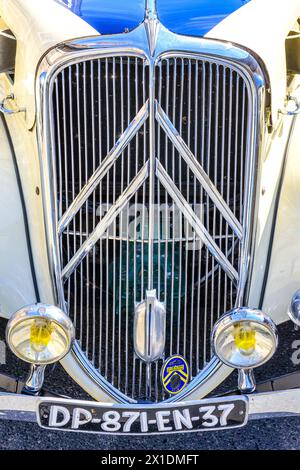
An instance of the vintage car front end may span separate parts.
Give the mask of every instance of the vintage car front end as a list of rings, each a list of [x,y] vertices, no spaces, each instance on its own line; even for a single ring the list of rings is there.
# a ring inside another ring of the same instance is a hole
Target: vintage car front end
[[[32,365],[25,384],[1,374],[0,414],[1,418],[37,421],[41,426],[65,430],[117,433],[152,433],[210,430],[244,425],[249,417],[300,414],[300,375],[286,379],[284,388],[256,387],[255,368],[267,362],[278,348],[278,325],[291,320],[300,325],[299,298],[295,293],[300,286],[299,137],[300,133],[299,108],[300,1],[292,0],[288,8],[283,1],[271,7],[273,22],[266,31],[266,14],[270,15],[270,0],[231,1],[225,6],[215,2],[189,0],[184,6],[164,0],[132,1],[127,5],[79,1],[0,1],[3,63],[1,69],[1,135],[4,151],[1,157],[0,292],[1,315],[9,319],[6,332],[7,343],[16,356]],[[45,366],[60,360],[67,373],[96,401],[85,401],[49,395],[43,391]],[[239,369],[235,391],[214,397],[214,391],[235,369]]]

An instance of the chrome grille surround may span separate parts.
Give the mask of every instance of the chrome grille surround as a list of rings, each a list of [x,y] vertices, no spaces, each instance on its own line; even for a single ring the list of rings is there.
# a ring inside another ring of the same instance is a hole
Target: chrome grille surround
[[[98,183],[97,178],[86,187],[63,214],[56,199],[57,189],[57,172],[54,155],[53,126],[51,122],[51,99],[55,81],[59,74],[67,68],[86,61],[103,60],[115,57],[131,57],[144,62],[149,68],[149,96],[138,112],[137,116],[108,155],[105,164],[110,165],[110,160],[123,151],[132,135],[140,127],[145,126],[146,118],[149,125],[149,158],[140,170],[136,179],[131,181],[126,194],[119,201],[119,206],[114,204],[110,213],[105,214],[108,221],[116,220],[117,211],[125,207],[129,196],[133,196],[148,178],[150,200],[154,201],[155,178],[159,178],[159,187],[164,189],[170,195],[173,202],[184,211],[186,219],[196,235],[209,249],[218,263],[236,285],[235,305],[247,304],[247,287],[251,272],[251,258],[252,238],[255,231],[255,190],[257,181],[256,172],[259,161],[258,153],[262,130],[264,95],[265,86],[262,72],[256,60],[245,50],[215,41],[179,36],[169,32],[161,25],[157,24],[156,42],[153,55],[153,44],[149,45],[149,37],[146,23],[128,34],[87,39],[62,45],[50,51],[40,65],[37,84],[38,125],[43,187],[43,193],[49,257],[49,264],[53,281],[53,295],[59,305],[68,312],[62,278],[68,279],[75,268],[86,256],[92,245],[108,226],[99,224],[97,229],[66,264],[62,265],[61,254],[61,235],[73,218],[76,211],[91,193]],[[246,159],[247,165],[242,220],[238,220],[219,193],[211,180],[207,178],[203,169],[175,129],[172,121],[157,99],[153,79],[155,70],[163,61],[170,63],[174,58],[179,60],[196,61],[209,64],[215,64],[242,77],[248,96],[248,127],[246,147]],[[210,197],[240,242],[240,261],[238,270],[231,264],[184,198],[182,192],[176,188],[161,162],[156,159],[157,150],[155,134],[159,125],[160,132],[168,136],[176,149],[189,166],[189,170],[205,189],[206,197]],[[76,342],[73,352],[73,356],[87,374],[117,402],[132,402],[137,398],[134,394],[130,395],[119,390],[94,367]],[[180,394],[167,400],[181,400],[210,378],[220,365],[216,358],[212,358],[210,362],[196,374],[186,389]],[[147,278],[152,279],[153,265],[153,235],[155,218],[153,204],[149,204],[149,240],[148,244],[150,265]],[[102,164],[100,174],[106,166]]]

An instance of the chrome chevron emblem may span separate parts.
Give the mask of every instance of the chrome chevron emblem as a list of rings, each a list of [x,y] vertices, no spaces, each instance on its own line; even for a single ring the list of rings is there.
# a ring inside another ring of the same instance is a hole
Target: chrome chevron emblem
[[[165,169],[157,159],[154,152],[154,137],[153,130],[155,120],[177,149],[182,158],[188,163],[191,171],[203,187],[237,237],[242,240],[242,227],[192,152],[185,143],[153,95],[153,90],[149,99],[141,109],[112,149],[75,199],[61,219],[58,224],[58,233],[62,234],[76,214],[122,152],[137,133],[144,122],[150,118],[151,141],[149,157],[143,167],[116,201],[62,271],[62,279],[66,281],[79,264],[86,256],[112,223],[131,198],[149,177],[149,186],[153,187],[155,177],[159,180],[200,239],[233,282],[237,284],[239,279],[239,275],[231,263],[217,245],[187,201],[176,187]],[[152,189],[149,198],[149,242],[148,291],[152,290],[153,270],[154,214],[154,194]]]
[[[57,232],[59,237],[67,230],[75,216],[87,202],[89,198],[121,156],[130,143],[139,133],[146,122],[149,127],[149,137],[148,158],[123,191],[78,249],[74,253],[63,268],[61,275],[63,282],[67,281],[78,266],[102,237],[146,181],[149,187],[148,204],[148,232],[147,237],[148,265],[147,288],[148,292],[152,292],[154,286],[153,277],[155,230],[155,185],[157,180],[162,185],[196,235],[197,239],[205,246],[216,261],[235,285],[239,285],[239,274],[228,255],[223,252],[222,248],[216,241],[185,197],[176,186],[169,173],[156,154],[156,129],[157,123],[160,130],[171,143],[188,166],[190,173],[200,184],[205,192],[222,216],[238,240],[243,240],[243,227],[232,211],[228,203],[220,193],[194,153],[184,140],[171,118],[161,104],[155,90],[155,71],[160,61],[159,57],[155,59],[145,59],[145,65],[149,66],[149,95],[127,127],[123,131],[100,164],[58,221]],[[146,8],[144,25],[147,33],[149,53],[155,56],[157,38],[163,33],[163,28],[160,24],[158,19],[155,0],[148,0]]]

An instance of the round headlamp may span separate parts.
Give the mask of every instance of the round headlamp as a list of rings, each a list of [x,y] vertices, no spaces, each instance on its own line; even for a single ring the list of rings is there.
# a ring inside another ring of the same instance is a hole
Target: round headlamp
[[[15,355],[24,361],[35,364],[50,364],[60,360],[69,352],[74,338],[74,328],[72,323],[68,316],[60,309],[52,305],[38,304],[34,304],[23,308],[15,313],[8,322],[6,330],[6,339],[10,348]]]
[[[278,343],[278,338],[276,326],[272,320],[259,310],[246,308],[236,308],[221,317],[219,321],[215,324],[212,334],[212,342],[215,354],[222,362],[231,367],[241,369],[249,369],[257,367],[268,361],[273,355],[276,350]]]
[[[300,291],[297,291],[294,295],[291,301],[290,308],[289,306],[288,314],[290,318],[294,323],[295,325],[300,326]]]

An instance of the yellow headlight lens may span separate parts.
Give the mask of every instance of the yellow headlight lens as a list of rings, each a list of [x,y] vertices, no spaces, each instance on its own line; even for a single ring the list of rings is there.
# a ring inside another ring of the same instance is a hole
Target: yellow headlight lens
[[[43,319],[37,319],[32,325],[30,329],[30,342],[31,346],[34,350],[38,352],[42,352],[48,345],[51,339],[51,336],[54,331],[54,327],[49,320]]]
[[[239,350],[243,354],[250,354],[253,352],[256,345],[256,331],[248,325],[243,325],[243,323],[239,323],[234,326],[234,340],[235,344]]]
[[[52,306],[39,306],[30,306],[19,311],[12,317],[7,326],[7,340],[10,347],[16,356],[27,362],[38,364],[47,364],[55,362],[59,360],[66,355],[70,348],[74,337],[74,329],[71,321],[59,308]]]

